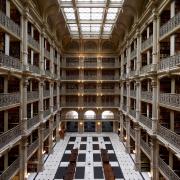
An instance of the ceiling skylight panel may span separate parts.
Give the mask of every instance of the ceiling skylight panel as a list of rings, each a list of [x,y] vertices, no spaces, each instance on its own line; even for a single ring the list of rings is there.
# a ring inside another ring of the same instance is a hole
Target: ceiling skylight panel
[[[75,14],[73,13],[65,13],[65,15],[68,21],[69,20],[75,20]]]
[[[111,24],[105,24],[103,30],[103,31],[107,33],[107,32],[111,32],[113,25]]]

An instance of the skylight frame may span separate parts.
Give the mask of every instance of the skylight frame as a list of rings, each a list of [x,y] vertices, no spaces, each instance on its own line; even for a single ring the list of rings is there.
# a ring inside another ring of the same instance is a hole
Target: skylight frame
[[[79,38],[88,39],[101,38],[106,39],[111,37],[114,27],[122,7],[124,0],[59,0],[59,3],[69,31],[72,38]]]

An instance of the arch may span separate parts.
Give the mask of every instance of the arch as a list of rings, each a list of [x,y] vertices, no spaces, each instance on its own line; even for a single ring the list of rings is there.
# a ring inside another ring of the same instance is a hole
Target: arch
[[[84,50],[87,51],[96,51],[97,50],[97,46],[96,42],[92,41],[88,41],[84,43]]]
[[[111,111],[107,110],[103,112],[102,113],[101,115],[102,119],[114,119],[114,113]]]
[[[104,42],[103,42],[102,46],[102,50],[104,50],[107,51],[105,50],[112,51],[113,51],[113,45],[111,41],[106,41]]]
[[[70,111],[69,111],[65,114],[65,118],[68,119],[78,119],[78,112],[77,112],[73,110],[72,110]]]
[[[84,119],[95,119],[96,118],[96,114],[95,111],[91,110],[87,110],[84,114]]]

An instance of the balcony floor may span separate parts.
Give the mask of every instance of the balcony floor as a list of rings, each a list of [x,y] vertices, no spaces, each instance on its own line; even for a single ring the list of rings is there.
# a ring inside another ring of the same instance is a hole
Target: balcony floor
[[[45,163],[43,172],[38,173],[35,180],[42,180],[46,179],[55,180],[61,180],[63,176],[63,171],[68,165],[68,158],[67,154],[71,153],[70,148],[78,148],[78,154],[82,154],[77,158],[75,178],[78,180],[86,179],[84,180],[94,180],[92,179],[100,180],[104,179],[102,164],[100,156],[100,150],[93,150],[93,144],[98,144],[100,149],[103,148],[107,149],[110,159],[110,163],[116,176],[116,180],[126,179],[131,180],[141,180],[143,179],[139,172],[134,170],[134,163],[130,157],[125,151],[124,145],[119,141],[119,137],[114,133],[103,133],[99,134],[91,133],[85,133],[81,134],[75,133],[68,133],[65,137],[65,139],[60,141],[55,145],[53,153],[47,159]],[[32,179],[33,174],[31,174],[28,179]],[[91,137],[99,137],[94,139],[98,140],[96,141]],[[144,179],[148,180],[147,175]],[[84,139],[80,137],[88,137]],[[85,150],[82,150],[84,146]],[[95,156],[93,161],[93,155]]]

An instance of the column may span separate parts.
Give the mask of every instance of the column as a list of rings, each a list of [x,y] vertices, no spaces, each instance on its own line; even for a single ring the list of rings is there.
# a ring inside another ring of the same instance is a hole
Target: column
[[[79,109],[79,116],[78,127],[78,131],[79,133],[83,133],[84,131],[84,123],[83,110],[81,109]]]
[[[43,114],[44,110],[43,103],[43,92],[44,86],[44,82],[41,78],[41,80],[39,84],[39,112],[40,122],[43,122],[43,117],[44,119]]]
[[[127,96],[127,112],[129,115],[130,105],[130,86],[129,82],[126,82]]]
[[[137,81],[136,82],[136,121],[139,121],[140,117],[141,105],[141,85],[139,80]]]
[[[130,153],[130,120],[128,116],[127,115],[125,121],[126,119],[126,152],[129,153]]]
[[[60,139],[59,133],[60,127],[60,111],[58,108],[58,111],[56,115],[56,141],[57,143]]]
[[[123,122],[123,114],[121,110],[120,112],[120,138],[122,142],[124,141],[124,137],[123,132],[124,130],[123,125],[124,127]]]
[[[10,43],[10,38],[9,34],[5,33],[5,54],[8,55],[9,55]],[[6,0],[6,16],[9,17],[10,17],[10,1],[8,0]]]
[[[20,149],[19,153],[21,158],[20,159],[20,174],[19,172],[20,176],[20,180],[27,180],[27,137],[22,137],[21,141],[20,142],[19,151]]]
[[[174,56],[175,54],[175,34],[172,34],[170,37],[170,56]],[[170,5],[170,11],[171,9],[170,13],[170,17],[173,18],[175,15],[175,5],[176,1],[172,1]]]
[[[152,178],[150,179],[155,180],[159,180],[159,174],[158,170],[159,166],[158,168],[159,164],[158,166],[159,149],[158,140],[157,142],[156,136],[151,136],[152,140],[151,145],[151,165],[150,163],[151,169],[151,174]]]
[[[136,122],[135,127],[135,170],[140,171],[141,169],[141,153],[140,150],[141,152],[140,147],[141,147],[140,143],[141,133],[140,127]]]
[[[48,145],[49,144],[48,148],[48,152],[51,153],[53,153],[53,138],[52,140],[53,136],[53,128],[54,118],[52,115],[49,120],[49,126],[50,134],[49,132],[48,143],[49,141]]]
[[[44,67],[44,38],[45,34],[44,30],[45,32],[44,28],[43,26],[42,31],[40,38],[40,65],[41,75],[44,75],[45,74]]]
[[[158,118],[157,120],[158,116],[158,108],[157,110],[158,106],[158,94],[157,89],[158,91],[157,84],[157,78],[154,77],[152,81],[152,86],[153,90],[151,91],[153,91],[152,104],[152,128],[153,134],[156,134],[157,132]]]
[[[50,82],[50,109],[51,115],[53,112],[53,91],[54,83],[52,82]]]
[[[175,119],[174,115],[174,111],[171,110],[170,113],[170,128],[173,132],[174,130],[174,119],[175,121],[174,117]],[[176,82],[175,77],[172,77],[171,82],[171,94],[175,94],[175,90]]]
[[[4,132],[8,130],[8,110],[5,110],[4,113]],[[4,93],[8,93],[8,77],[4,77]]]
[[[138,75],[140,71],[141,65],[141,38],[139,29],[138,27],[136,32],[137,40],[137,64],[136,68],[137,66],[136,70],[136,74]]]

